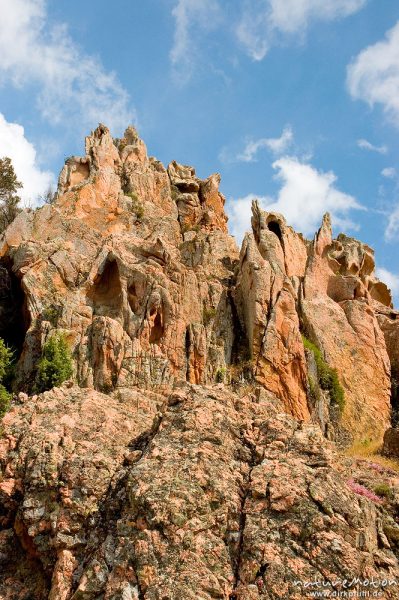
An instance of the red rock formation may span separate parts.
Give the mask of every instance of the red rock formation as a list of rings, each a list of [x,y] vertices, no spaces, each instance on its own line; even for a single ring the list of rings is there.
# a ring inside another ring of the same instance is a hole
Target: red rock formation
[[[337,240],[332,240],[330,218],[326,217],[309,250],[309,260],[304,279],[301,300],[301,309],[304,328],[321,349],[328,363],[336,368],[345,391],[346,402],[342,422],[354,437],[381,439],[390,419],[390,365],[383,334],[378,324],[371,292],[378,283],[374,276],[374,259],[372,250],[367,246],[341,234]]]
[[[167,169],[148,154],[135,129],[129,127],[122,139],[115,141],[102,124],[86,141],[86,156],[68,158],[61,175],[55,204],[20,214],[0,239],[0,335],[19,349],[15,388],[32,394],[38,361],[45,341],[56,332],[63,332],[73,353],[74,380],[38,396],[19,393],[3,420],[0,441],[0,598],[22,600],[29,593],[34,600],[111,600],[304,598],[299,582],[353,577],[399,578],[398,526],[386,510],[398,511],[394,499],[389,505],[361,483],[352,484],[354,468],[360,481],[371,482],[370,466],[359,467],[339,456],[329,439],[345,443],[354,438],[380,440],[390,424],[391,400],[397,408],[399,373],[399,321],[388,288],[375,278],[373,251],[367,246],[342,234],[334,241],[328,214],[312,243],[293,231],[281,215],[265,212],[253,203],[252,232],[246,235],[240,252],[228,234],[219,174],[200,181],[193,168],[172,162]],[[318,361],[337,376],[346,396],[342,415],[330,389],[321,382]],[[398,598],[397,586],[385,590],[386,598]],[[391,482],[399,499],[399,482]]]

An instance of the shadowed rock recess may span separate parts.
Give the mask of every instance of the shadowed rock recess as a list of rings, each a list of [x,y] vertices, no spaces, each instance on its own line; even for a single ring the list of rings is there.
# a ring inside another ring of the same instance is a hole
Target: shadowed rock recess
[[[16,348],[15,395],[0,430],[0,599],[7,600],[211,600],[298,599],[308,597],[306,582],[322,582],[326,590],[345,590],[345,578],[353,591],[371,590],[362,580],[381,582],[381,598],[399,598],[399,525],[399,475],[386,469],[391,494],[371,490],[372,463],[345,458],[340,449],[356,442],[381,442],[386,431],[396,424],[399,378],[399,313],[393,309],[390,290],[375,277],[373,249],[342,234],[333,240],[328,214],[311,242],[288,226],[281,215],[262,211],[256,201],[252,208],[252,232],[246,234],[240,252],[229,233],[218,173],[199,180],[193,168],[172,162],[167,168],[148,154],[134,127],[128,128],[122,139],[114,139],[102,124],[86,140],[86,156],[68,158],[60,176],[56,201],[37,210],[21,212],[0,239],[0,337]],[[45,342],[56,333],[63,334],[73,352],[74,379],[39,395],[34,393],[37,368]]]

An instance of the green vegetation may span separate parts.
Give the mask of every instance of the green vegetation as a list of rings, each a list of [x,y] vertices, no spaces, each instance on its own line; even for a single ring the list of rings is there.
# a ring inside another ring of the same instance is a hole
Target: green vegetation
[[[224,383],[227,371],[226,372],[226,368],[223,367],[216,369],[215,380],[218,383]]]
[[[388,484],[384,483],[380,483],[374,487],[374,491],[378,496],[387,498],[388,499],[392,499],[393,495],[393,492],[391,488]]]
[[[135,214],[138,220],[142,219],[144,215],[144,207],[142,202],[134,191],[126,193],[126,196],[130,197],[132,201],[131,207],[131,211]]]
[[[216,315],[216,309],[212,307],[208,308],[204,306],[203,309],[203,322],[206,327],[215,317]]]
[[[41,358],[39,362],[36,380],[36,391],[41,392],[52,389],[54,386],[58,386],[71,377],[73,372],[72,365],[72,357],[64,334],[57,333],[50,338],[44,345]]]
[[[16,192],[22,187],[22,183],[18,181],[10,158],[5,157],[0,159],[0,232],[3,232],[12,222],[21,210],[19,207],[20,199]]]
[[[11,399],[11,395],[4,384],[10,381],[12,375],[14,354],[12,350],[6,346],[4,340],[0,338],[0,418],[2,418],[8,409]]]
[[[52,305],[43,310],[43,311],[41,315],[42,319],[46,321],[50,322],[53,327],[57,327],[59,316],[60,308],[53,305]]]
[[[305,348],[313,353],[317,369],[319,387],[329,392],[331,403],[337,405],[342,413],[345,403],[344,390],[340,383],[336,369],[331,368],[325,361],[319,348],[303,335],[302,337],[303,343]],[[312,394],[312,388],[315,390],[314,382],[309,381]]]
[[[7,390],[1,383],[0,385],[0,419],[5,415],[9,407],[11,398],[11,395]]]

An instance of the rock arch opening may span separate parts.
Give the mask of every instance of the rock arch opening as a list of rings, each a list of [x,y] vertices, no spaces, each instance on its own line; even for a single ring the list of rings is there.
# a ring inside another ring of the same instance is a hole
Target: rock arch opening
[[[11,261],[0,261],[0,337],[5,341],[6,345],[14,350],[17,360],[21,354],[26,334],[30,326],[31,322],[30,316],[27,305],[27,300],[20,280],[13,271]]]
[[[276,235],[281,243],[283,239],[282,234],[281,228],[278,222],[276,221],[270,221],[267,225],[268,229]]]
[[[108,316],[115,319],[121,315],[123,301],[122,296],[122,288],[119,269],[116,261],[112,260],[107,263],[102,271],[95,280],[93,286],[88,295],[92,302],[93,306],[93,314],[96,316]]]

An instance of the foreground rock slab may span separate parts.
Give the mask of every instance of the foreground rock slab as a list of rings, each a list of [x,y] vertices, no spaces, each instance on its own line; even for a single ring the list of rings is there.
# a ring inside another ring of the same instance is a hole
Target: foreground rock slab
[[[27,587],[33,599],[155,599],[303,598],[299,582],[352,578],[399,579],[397,552],[399,528],[380,504],[355,494],[347,484],[347,468],[339,460],[332,443],[325,440],[317,426],[301,425],[283,411],[285,405],[259,387],[243,395],[231,393],[224,386],[202,387],[185,384],[166,396],[125,389],[112,397],[77,388],[56,389],[14,407],[4,420],[7,432],[1,441],[2,562],[3,574],[0,589],[3,598],[25,599]],[[397,598],[398,589],[386,589],[386,598]]]

